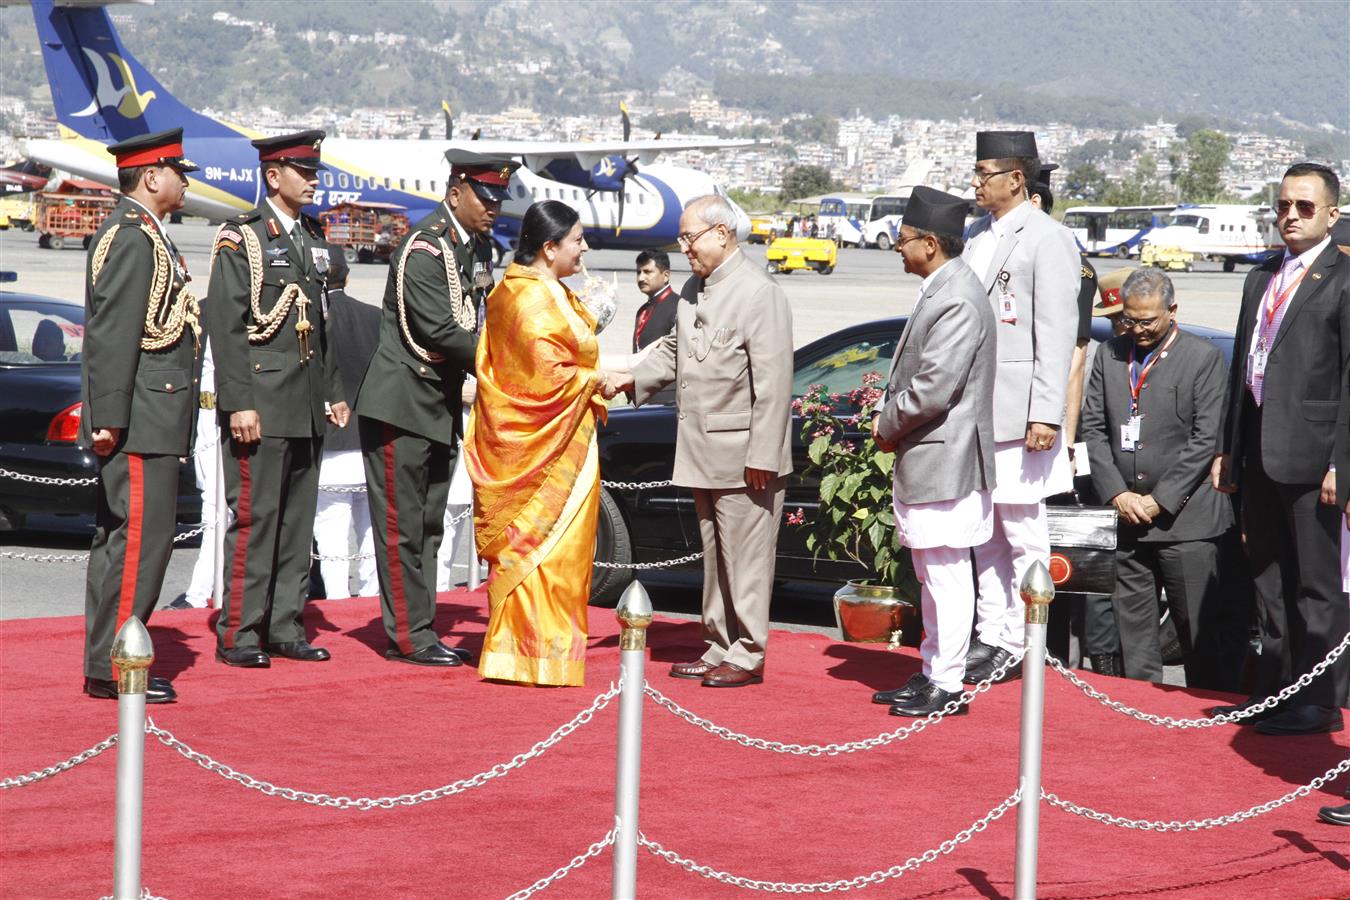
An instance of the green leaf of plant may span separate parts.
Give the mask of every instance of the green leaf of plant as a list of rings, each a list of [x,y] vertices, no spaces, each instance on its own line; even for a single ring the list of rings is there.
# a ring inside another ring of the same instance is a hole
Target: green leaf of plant
[[[822,435],[813,439],[810,444],[808,450],[808,457],[812,463],[819,465],[824,457],[826,451],[830,446],[831,440],[829,435]]]
[[[820,494],[822,504],[830,504],[834,500],[837,488],[840,478],[837,474],[831,473],[822,478],[820,485]]]

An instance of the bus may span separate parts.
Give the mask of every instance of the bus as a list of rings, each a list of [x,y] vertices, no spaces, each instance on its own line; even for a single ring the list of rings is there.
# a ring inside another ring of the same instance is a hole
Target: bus
[[[855,193],[835,193],[822,198],[817,213],[818,236],[833,239],[841,245],[849,245],[887,250],[893,245],[895,234],[909,198],[911,188],[904,188],[899,193],[875,195]]]
[[[1162,225],[1174,209],[1174,205],[1151,206],[1083,206],[1072,208],[1064,213],[1063,224],[1072,231],[1081,251],[1088,256],[1115,256],[1123,259],[1139,255],[1141,243],[1151,230]]]

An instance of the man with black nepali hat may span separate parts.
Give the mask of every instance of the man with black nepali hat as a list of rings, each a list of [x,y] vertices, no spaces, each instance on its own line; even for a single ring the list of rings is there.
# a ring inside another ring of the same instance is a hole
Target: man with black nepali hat
[[[468,651],[443,645],[434,630],[438,549],[444,532],[443,518],[462,431],[462,409],[466,402],[465,375],[473,372],[480,307],[493,285],[491,230],[518,162],[453,148],[445,154],[452,170],[443,202],[410,230],[391,257],[379,343],[361,386],[357,407],[377,559],[383,621],[389,642],[387,659],[422,666],[455,667],[469,659]]]
[[[109,654],[117,631],[132,614],[147,623],[159,596],[173,544],[179,458],[191,454],[199,372],[200,329],[198,301],[184,288],[189,278],[184,261],[164,230],[162,217],[182,207],[188,183],[185,174],[198,168],[183,156],[181,128],[133,138],[107,148],[116,157],[121,201],[92,237],[86,275],[85,328],[82,351],[82,410],[79,443],[95,452],[98,466],[96,529],[89,556],[86,588],[85,693],[94,698],[116,699],[118,689]],[[177,696],[167,679],[151,677],[146,692],[147,703],[171,702]],[[53,325],[57,346],[64,341]]]
[[[325,278],[330,256],[319,222],[300,211],[313,200],[324,132],[310,131],[252,141],[258,150],[267,198],[253,210],[227,221],[216,234],[207,308],[225,460],[226,496],[234,518],[225,537],[226,585],[217,630],[217,660],[233,666],[266,668],[274,656],[303,661],[327,661],[329,652],[308,644],[303,625],[322,441],[327,421],[345,427],[350,414],[327,342],[325,326]]]
[[[923,717],[940,710],[960,695],[976,600],[971,549],[989,540],[994,530],[992,490],[995,486],[994,392],[996,323],[982,284],[962,258],[966,201],[924,186],[914,187],[894,248],[903,257],[905,270],[923,278],[919,298],[899,339],[883,400],[872,422],[873,435],[881,449],[895,451],[893,498],[896,526],[901,543],[911,548],[916,574],[922,585],[923,668],[901,688],[874,694],[873,702],[890,704],[893,716]]]
[[[1050,549],[1044,498],[1072,488],[1072,472],[1062,434],[1070,366],[1079,325],[1077,298],[1081,282],[1080,257],[1072,233],[1030,203],[1027,196],[1037,183],[1041,167],[1033,132],[989,131],[976,133],[976,167],[971,181],[977,205],[990,213],[971,226],[964,258],[983,282],[997,322],[997,372],[995,382],[996,489],[994,537],[974,552],[980,591],[976,614],[977,639],[972,644],[965,681],[976,684],[1024,648],[1023,606],[1019,593],[1020,580],[1035,559],[1048,560]]]

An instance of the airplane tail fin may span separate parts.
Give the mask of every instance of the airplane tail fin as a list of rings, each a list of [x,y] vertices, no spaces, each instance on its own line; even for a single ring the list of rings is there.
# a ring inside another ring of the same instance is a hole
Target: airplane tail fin
[[[183,126],[187,138],[200,138],[237,135],[236,131],[187,107],[162,86],[124,46],[105,8],[100,5],[57,6],[54,0],[31,0],[40,47],[59,124],[79,135],[108,144],[145,133]]]

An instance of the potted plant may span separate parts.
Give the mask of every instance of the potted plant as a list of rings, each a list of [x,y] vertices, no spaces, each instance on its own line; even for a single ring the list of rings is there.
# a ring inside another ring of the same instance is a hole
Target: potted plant
[[[871,573],[869,577],[849,580],[834,596],[836,619],[844,640],[898,643],[905,631],[908,643],[916,642],[919,625],[918,604],[919,589],[908,549],[901,546],[896,535],[892,499],[892,476],[895,454],[878,449],[871,435],[871,416],[881,398],[882,374],[874,371],[863,375],[862,385],[846,394],[829,393],[824,385],[812,384],[805,395],[794,402],[794,411],[800,415],[809,464],[803,475],[819,480],[820,505],[810,522],[802,508],[788,514],[787,522],[808,529],[806,545],[816,559],[849,560]]]

